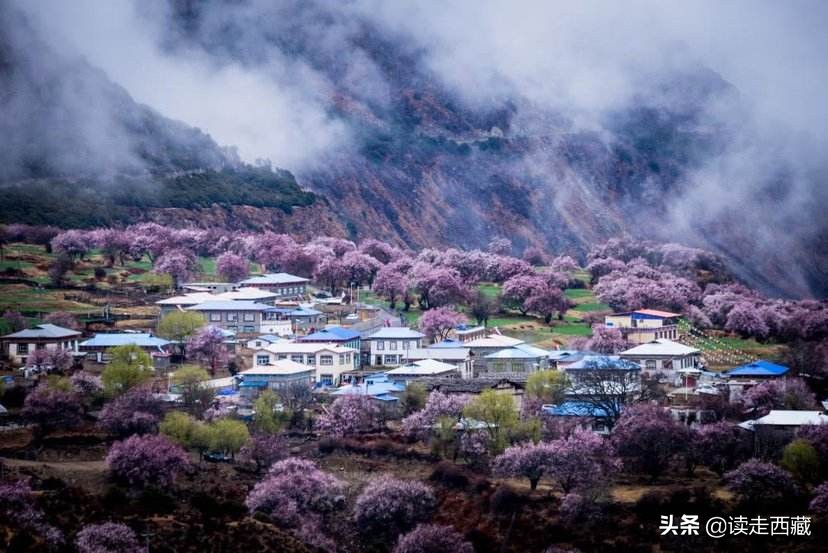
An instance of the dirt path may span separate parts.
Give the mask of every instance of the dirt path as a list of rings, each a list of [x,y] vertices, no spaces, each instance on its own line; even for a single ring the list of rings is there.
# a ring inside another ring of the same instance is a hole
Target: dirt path
[[[104,460],[88,461],[35,461],[0,457],[0,461],[8,469],[22,469],[30,473],[34,473],[41,477],[56,477],[73,486],[78,486],[92,493],[100,493],[106,481],[107,475],[106,464]]]

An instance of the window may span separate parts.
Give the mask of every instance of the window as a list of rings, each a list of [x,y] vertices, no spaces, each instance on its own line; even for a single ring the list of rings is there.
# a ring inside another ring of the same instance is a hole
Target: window
[[[257,340],[256,342],[255,340],[255,347],[259,348],[262,347],[262,342]]]
[[[285,354],[278,354],[277,357],[278,360],[282,360],[287,359],[287,355]]]
[[[42,343],[39,343],[35,344],[35,349],[38,350],[42,350],[46,349],[46,344]]]
[[[384,358],[384,364],[396,364],[397,360],[397,356],[395,355],[385,355]]]
[[[221,320],[221,313],[217,312],[211,312],[209,315],[209,320],[212,322],[220,322]]]
[[[238,313],[234,312],[228,312],[226,315],[226,320],[229,322],[234,322],[238,321]]]
[[[379,339],[376,343],[376,349],[380,351],[384,350],[385,349],[384,344],[385,346],[384,341],[380,340]]]
[[[331,355],[320,355],[319,360],[319,364],[325,366],[329,366],[333,365],[333,356]]]
[[[397,342],[395,341],[390,341],[390,350],[397,350]]]
[[[26,355],[28,352],[28,344],[22,343],[18,343],[16,346],[16,350],[18,355]]]
[[[246,322],[253,322],[256,320],[256,316],[255,312],[245,312],[243,315],[243,320]]]
[[[305,356],[301,355],[293,354],[295,355],[291,355],[291,360],[298,363],[304,363],[304,357]]]
[[[656,368],[656,361],[654,360],[646,360],[646,369],[649,370],[655,370]]]
[[[410,349],[411,343],[412,342],[405,340],[407,341],[403,341],[403,348],[407,350]]]
[[[253,326],[247,325],[243,327],[243,332],[247,333],[251,333],[255,332],[255,327]]]
[[[672,360],[663,360],[662,363],[662,369],[667,370],[672,370],[673,368],[673,364]]]
[[[324,385],[331,386],[333,383],[333,375],[331,374],[321,374],[320,377],[320,383]]]
[[[269,355],[257,355],[256,358],[256,364],[259,365],[268,365],[269,363]]]
[[[342,365],[346,363],[346,355],[344,354],[339,354],[339,364]]]

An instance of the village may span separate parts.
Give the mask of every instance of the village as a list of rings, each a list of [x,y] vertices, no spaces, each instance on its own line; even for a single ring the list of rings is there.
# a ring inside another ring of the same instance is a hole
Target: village
[[[674,245],[611,242],[592,251],[584,266],[565,254],[555,257],[528,247],[521,258],[512,257],[513,243],[495,239],[485,251],[407,252],[379,241],[355,243],[330,237],[301,245],[282,235],[223,237],[223,253],[182,251],[180,231],[147,225],[138,246],[120,245],[106,231],[67,231],[52,237],[48,248],[10,239],[5,243],[2,290],[106,298],[86,307],[48,310],[6,304],[0,396],[0,462],[8,468],[46,478],[63,462],[101,463],[100,449],[115,440],[106,457],[110,481],[145,490],[173,486],[174,475],[118,476],[114,452],[120,444],[159,437],[187,454],[181,463],[234,478],[233,468],[277,466],[312,448],[311,459],[335,450],[375,456],[378,439],[385,456],[425,460],[447,474],[433,478],[494,478],[502,494],[507,482],[531,497],[538,485],[561,506],[558,522],[568,543],[592,543],[589,530],[617,502],[653,502],[648,486],[658,481],[693,480],[703,466],[709,502],[743,506],[771,488],[782,490],[773,507],[800,508],[820,516],[828,507],[828,487],[818,485],[828,468],[828,394],[823,382],[826,360],[812,354],[826,334],[825,303],[769,300],[716,272],[707,253]],[[309,529],[293,519],[331,515],[297,503],[298,514],[281,514],[271,499],[252,500],[263,485],[280,477],[274,469],[246,498],[252,512],[270,513],[273,522],[307,542]],[[59,451],[75,435],[98,444],[89,452]],[[326,550],[332,532],[314,526],[312,545]],[[414,520],[374,545],[382,550],[416,525]],[[641,481],[635,486],[613,482],[620,468]],[[494,530],[478,535],[466,528],[478,551]],[[50,266],[38,265],[36,251],[52,257]],[[91,275],[74,283],[72,273]],[[67,264],[56,278],[53,267]],[[575,464],[562,474],[560,463]]]

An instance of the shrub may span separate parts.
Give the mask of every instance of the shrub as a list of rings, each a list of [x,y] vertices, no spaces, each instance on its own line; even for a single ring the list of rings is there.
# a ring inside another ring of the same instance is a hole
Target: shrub
[[[140,544],[137,536],[133,530],[124,524],[109,522],[98,524],[90,524],[81,529],[76,538],[75,542],[79,553],[141,553],[145,550]]]
[[[99,424],[105,430],[115,435],[124,437],[133,434],[144,434],[156,432],[163,410],[160,400],[156,399],[148,388],[141,387],[131,389],[122,395],[105,404],[101,412]]]
[[[725,485],[738,496],[744,505],[749,505],[755,507],[777,505],[795,496],[796,489],[793,479],[786,471],[772,464],[763,462],[757,459],[751,459],[724,475]]]
[[[113,444],[106,458],[106,462],[112,475],[116,480],[136,488],[157,487],[162,488],[171,487],[178,473],[190,466],[190,459],[182,448],[163,436],[152,435],[142,436],[135,435]]]
[[[820,459],[817,451],[810,442],[803,439],[795,439],[784,448],[781,460],[780,465],[792,475],[798,482],[806,484],[817,482],[820,476]]]
[[[393,539],[401,533],[411,529],[421,522],[426,522],[433,514],[436,507],[436,501],[431,488],[419,482],[400,480],[386,474],[369,482],[356,500],[355,519],[362,531]]]
[[[81,422],[83,410],[80,400],[76,394],[41,384],[26,397],[23,406],[22,413],[25,418],[37,424],[41,431],[45,433],[54,429],[77,426]]]
[[[418,526],[412,531],[400,537],[392,553],[475,553],[472,545],[464,539],[465,538],[450,526],[425,524]]]

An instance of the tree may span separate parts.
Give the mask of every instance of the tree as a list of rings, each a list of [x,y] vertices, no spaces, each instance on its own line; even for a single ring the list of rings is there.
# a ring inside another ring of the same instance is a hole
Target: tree
[[[409,287],[409,281],[407,276],[390,266],[387,266],[380,269],[377,273],[372,285],[373,292],[388,301],[391,309],[395,309],[397,300],[404,297]]]
[[[487,247],[488,252],[492,254],[497,255],[507,256],[511,254],[512,248],[512,243],[509,239],[502,237],[494,237],[489,243]]]
[[[826,482],[815,488],[812,499],[809,504],[809,511],[825,516],[828,515],[828,482]]]
[[[553,316],[557,314],[558,318],[562,319],[564,314],[569,307],[568,302],[559,288],[554,287],[547,285],[534,291],[524,302],[523,308],[526,312],[533,313],[541,317],[545,323],[549,324]]]
[[[110,397],[122,394],[134,387],[145,383],[152,378],[154,371],[152,359],[149,354],[133,343],[116,347],[109,349],[110,362],[104,369],[101,376],[105,394]]]
[[[233,460],[235,456],[250,439],[250,435],[246,425],[241,421],[224,418],[221,418],[210,424],[211,433],[210,448],[213,451],[220,452],[226,455],[229,454]]]
[[[255,485],[247,497],[245,503],[251,513],[261,512],[286,525],[298,525],[305,517],[331,512],[343,502],[343,483],[333,476],[319,469],[315,463],[309,460],[292,457],[277,462],[271,467],[265,479]]]
[[[63,374],[71,368],[74,360],[70,350],[59,348],[54,349],[40,349],[36,350],[27,356],[26,363],[28,367],[36,368],[42,371],[51,372],[53,371],[59,374]]]
[[[64,544],[63,534],[60,530],[46,522],[46,517],[43,511],[37,507],[35,496],[28,482],[20,480],[15,482],[0,480],[0,519],[15,529],[23,533],[33,534],[42,540],[44,548],[51,550],[56,549]],[[41,549],[40,544],[36,544],[39,550]]]
[[[115,435],[124,437],[133,434],[141,434],[154,433],[157,429],[163,410],[162,402],[155,398],[149,389],[142,387],[134,387],[104,405],[99,420],[99,425],[108,432]]]
[[[212,326],[206,326],[190,337],[187,343],[186,350],[187,357],[193,358],[203,365],[209,366],[210,374],[214,376],[219,368],[225,365],[228,361],[230,356],[225,343],[225,338],[223,332],[219,328]]]
[[[216,270],[218,274],[228,282],[238,282],[246,278],[249,274],[249,265],[247,259],[237,254],[230,252],[224,252],[216,259]]]
[[[425,407],[427,396],[427,392],[425,387],[422,383],[416,382],[409,382],[407,385],[405,390],[402,395],[400,403],[404,414],[409,415]]]
[[[436,509],[436,500],[430,487],[416,481],[401,480],[388,475],[382,475],[368,482],[356,501],[354,512],[354,518],[361,531],[367,534],[378,535],[390,542],[399,535],[430,519]]]
[[[125,256],[130,251],[131,241],[129,235],[123,230],[107,228],[93,230],[90,234],[90,241],[93,246],[100,249],[107,259],[107,263],[110,267],[114,265],[116,261],[124,266]]]
[[[444,267],[437,267],[420,264],[412,270],[416,290],[419,295],[419,304],[422,310],[427,310],[437,307],[461,303],[467,300],[470,295],[469,289],[456,270]]]
[[[719,422],[711,424],[703,425],[699,430],[695,442],[692,446],[696,449],[700,461],[710,468],[720,476],[737,465],[749,456],[750,449],[743,437],[743,431],[733,424],[726,422]]]
[[[570,383],[566,373],[561,371],[549,370],[542,370],[531,374],[528,376],[525,388],[525,394],[527,399],[536,401],[542,404],[558,404],[564,401],[565,397],[565,391]]]
[[[610,443],[600,436],[590,431],[576,430],[572,435],[555,440],[549,443],[551,461],[547,470],[548,476],[556,482],[564,493],[568,494],[576,490],[583,495],[588,491],[600,489],[610,475],[619,470],[621,464],[613,452]]]
[[[99,524],[90,524],[83,527],[77,534],[75,543],[79,553],[143,553],[145,548],[140,544],[136,533],[123,523],[106,522]]]
[[[28,325],[26,320],[21,313],[16,311],[6,310],[3,314],[3,318],[11,333],[26,329]]]
[[[337,398],[324,413],[317,418],[317,428],[323,433],[337,437],[344,437],[373,431],[379,429],[379,409],[370,397],[362,395],[345,395]]]
[[[773,464],[763,462],[757,459],[752,459],[743,463],[733,470],[725,474],[724,479],[726,487],[738,496],[743,505],[755,508],[774,506],[791,498],[796,494],[796,487],[794,481],[787,472]]]
[[[183,366],[172,374],[171,380],[181,394],[181,398],[184,409],[188,412],[198,417],[203,415],[204,411],[208,408],[215,397],[215,391],[206,385],[209,376],[205,370],[196,366]]]
[[[193,442],[193,436],[196,425],[203,424],[198,421],[188,414],[180,411],[169,411],[159,425],[159,431],[166,436],[183,447],[188,449],[194,447]]]
[[[269,389],[262,392],[255,401],[254,406],[254,419],[253,423],[257,432],[273,434],[281,430],[284,426],[284,421],[277,411],[279,404],[279,398],[276,393]]]
[[[165,437],[158,435],[134,435],[124,440],[116,442],[112,445],[106,458],[107,465],[113,478],[135,488],[145,488],[149,487],[168,488],[172,486],[177,475],[190,466],[190,459],[182,448]]]
[[[76,317],[72,314],[65,311],[56,311],[46,315],[43,322],[74,330],[79,330],[81,326]]]
[[[736,333],[745,338],[752,336],[761,339],[766,338],[769,333],[769,329],[762,316],[753,303],[745,301],[737,304],[732,308],[728,314],[725,326],[725,330]]]
[[[518,275],[511,278],[504,282],[502,289],[501,296],[508,306],[518,310],[525,315],[528,311],[528,307],[526,303],[529,298],[536,295],[541,296],[550,288],[543,277],[533,274],[531,275]]]
[[[287,457],[289,452],[287,440],[282,435],[272,434],[254,434],[249,442],[241,451],[243,457],[255,463],[257,472],[269,467],[275,463]]]
[[[380,267],[380,263],[372,257],[366,254],[356,251],[351,251],[344,254],[342,258],[342,265],[347,275],[347,282],[356,285],[360,285],[364,284],[371,285]]]
[[[546,259],[546,255],[544,251],[540,248],[536,246],[528,246],[524,251],[522,256],[524,260],[534,266],[541,266],[545,264]]]
[[[68,256],[73,260],[82,258],[87,253],[91,246],[90,241],[84,232],[79,230],[67,230],[54,237],[51,242],[51,248],[53,252],[60,254],[64,254]]]
[[[820,458],[818,452],[811,443],[806,440],[799,438],[794,440],[783,449],[780,466],[786,470],[799,482],[805,485],[813,484],[819,481],[821,474]]]
[[[467,322],[466,316],[449,308],[443,307],[427,310],[421,317],[419,323],[420,328],[433,342],[438,342],[446,339],[451,331],[459,325]]]
[[[627,342],[620,330],[616,328],[611,328],[601,324],[592,325],[592,335],[589,339],[577,344],[578,347],[586,351],[591,351],[604,354],[614,354],[630,348],[631,344]]]
[[[464,408],[470,398],[464,394],[445,394],[435,389],[428,396],[422,409],[404,418],[402,422],[402,431],[409,436],[425,439],[430,433],[433,426],[442,418],[449,418],[453,421],[452,425],[460,420]]]
[[[392,553],[474,553],[474,547],[459,533],[450,526],[431,524],[421,524],[410,532],[401,536]]]
[[[183,352],[185,342],[195,333],[205,326],[205,320],[202,314],[192,311],[173,311],[163,316],[159,323],[157,329],[158,335],[164,338],[177,343],[177,347]]]
[[[518,414],[512,396],[499,393],[491,389],[484,391],[468,403],[463,410],[464,417],[470,419],[484,423],[491,440],[492,453],[498,453],[504,449],[509,434],[516,426],[518,422]]]
[[[153,271],[157,273],[168,274],[173,278],[174,286],[176,286],[183,281],[190,280],[197,269],[197,260],[195,255],[189,250],[179,248],[177,249],[171,249],[166,251],[156,259],[153,265]]]
[[[390,244],[374,239],[366,239],[359,244],[359,251],[360,251],[372,257],[382,264],[387,264],[399,257],[402,253],[400,250]]]
[[[103,390],[101,377],[85,371],[76,371],[70,378],[72,389],[79,397],[83,401],[87,403],[93,400],[99,396]]]
[[[639,367],[631,363],[629,365],[622,361],[616,362],[610,359],[602,358],[585,362],[585,367],[572,376],[573,380],[573,387],[580,391],[581,395],[580,400],[602,414],[610,427],[614,425],[620,416],[625,406],[637,401],[642,401],[648,399],[649,391],[642,383]]]
[[[489,299],[482,291],[478,291],[475,297],[469,307],[469,312],[475,319],[478,325],[487,326],[488,321],[491,316],[497,309],[495,301]]]
[[[337,290],[349,277],[349,272],[341,260],[335,257],[330,257],[321,261],[317,266],[314,273],[314,278],[328,288],[331,294],[335,294]]]
[[[531,443],[513,446],[508,448],[494,459],[493,466],[493,471],[496,476],[503,477],[525,477],[530,481],[530,490],[535,490],[542,476],[553,465],[553,452],[549,444],[541,442],[537,444]]]
[[[41,384],[27,395],[24,401],[22,412],[23,417],[37,425],[41,433],[45,434],[55,429],[75,427],[82,421],[83,409],[80,400],[76,394]]]
[[[617,454],[623,459],[625,465],[628,469],[648,474],[653,482],[665,472],[674,456],[684,450],[685,445],[681,439],[684,435],[681,431],[681,427],[673,420],[668,412],[660,407],[649,404],[639,404],[628,407],[622,414],[613,430],[613,440]]]
[[[741,399],[746,408],[753,411],[756,416],[762,416],[774,409],[803,410],[810,409],[816,402],[816,398],[803,380],[796,378],[779,381],[770,381],[757,384],[746,391]]]
[[[579,264],[570,256],[566,255],[562,255],[554,258],[549,265],[551,270],[555,272],[564,273],[569,273],[579,270]]]

